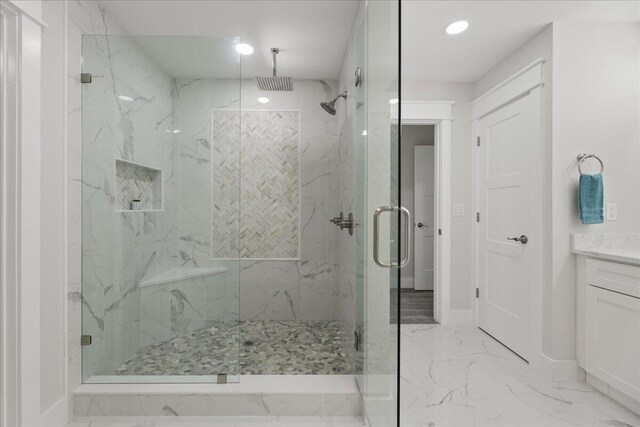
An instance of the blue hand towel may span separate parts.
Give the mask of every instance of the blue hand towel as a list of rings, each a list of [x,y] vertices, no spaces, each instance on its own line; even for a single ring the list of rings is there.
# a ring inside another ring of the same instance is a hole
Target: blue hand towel
[[[583,224],[600,224],[604,222],[604,189],[603,178],[601,174],[591,175],[581,174],[579,184],[579,208],[580,218]]]

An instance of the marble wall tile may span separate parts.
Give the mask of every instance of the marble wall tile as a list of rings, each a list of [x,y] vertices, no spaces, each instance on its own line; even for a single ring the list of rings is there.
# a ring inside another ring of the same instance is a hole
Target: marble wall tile
[[[217,322],[224,322],[237,320],[239,316],[237,285],[229,281],[226,274],[218,274],[191,278],[142,287],[140,291],[140,347],[157,344],[170,339],[193,332],[211,325]]]
[[[109,396],[105,394],[96,394],[94,395],[78,395],[74,396],[73,401],[74,416],[79,417],[104,416],[110,415],[109,408]]]
[[[273,393],[255,394],[251,393],[225,394],[102,394],[74,395],[75,410],[74,415],[79,417],[96,416],[142,416],[147,417],[156,416],[243,416],[247,417],[256,416],[295,416],[304,417],[330,415],[339,415],[344,412],[356,412],[352,409],[345,410],[343,405],[332,404],[337,394],[326,400],[322,393],[297,393],[285,394]],[[324,403],[329,400],[332,413],[326,413]],[[351,395],[340,395],[351,400]]]
[[[313,81],[295,81],[295,92],[269,93],[270,103],[265,105],[257,102],[259,94],[255,81],[190,80],[176,79],[176,124],[181,130],[181,149],[184,154],[180,156],[180,167],[190,171],[180,174],[180,200],[181,233],[179,253],[184,265],[195,266],[217,265],[222,261],[211,253],[211,246],[219,246],[236,257],[241,257],[241,229],[243,216],[240,204],[241,178],[235,170],[240,165],[240,154],[232,149],[234,144],[216,145],[216,132],[223,128],[228,140],[235,136],[240,140],[240,104],[246,113],[284,111],[297,111],[300,116],[299,162],[300,198],[300,252],[291,261],[261,260],[240,260],[240,319],[269,320],[273,314],[279,319],[294,320],[300,317],[303,301],[311,307],[314,294],[321,298],[317,307],[325,307],[313,311],[318,317],[312,320],[331,319],[333,315],[332,305],[326,302],[335,295],[333,267],[322,276],[313,279],[310,275],[304,280],[324,282],[314,288],[315,294],[310,292],[310,285],[303,293],[302,276],[309,274],[319,265],[332,266],[336,258],[338,229],[328,221],[337,215],[337,119],[325,113],[319,105],[321,101],[332,98],[337,91],[335,82]],[[211,124],[216,111],[222,109],[227,117],[226,126]],[[212,230],[203,229],[202,222],[213,217],[216,224],[224,222],[225,226],[217,226]],[[228,158],[225,171],[215,165],[218,158]],[[228,201],[225,205],[218,204],[219,197]],[[211,155],[212,163],[207,162],[206,155]],[[240,100],[240,83],[242,87],[242,95]]]
[[[361,399],[360,395],[357,393],[338,393],[334,394],[324,394],[324,414],[328,416],[357,416],[362,414]]]

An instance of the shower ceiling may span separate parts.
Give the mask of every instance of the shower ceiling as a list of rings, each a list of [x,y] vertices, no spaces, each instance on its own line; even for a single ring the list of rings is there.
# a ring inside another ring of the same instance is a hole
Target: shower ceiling
[[[147,1],[130,0],[126,1],[101,1],[100,3],[121,29],[119,33],[131,35],[154,35],[209,36],[217,38],[239,37],[254,47],[254,54],[242,58],[242,75],[246,78],[271,74],[271,57],[270,48],[276,46],[280,48],[282,61],[278,64],[278,73],[300,79],[337,79],[355,18],[358,2],[349,0],[287,1],[160,1],[151,3]],[[173,40],[170,47],[161,41],[148,39],[143,47],[169,75],[182,78],[235,77],[233,70],[226,69],[215,62],[218,53],[213,53],[210,58],[203,57],[201,48],[194,48],[192,39]],[[197,43],[207,43],[203,40]]]

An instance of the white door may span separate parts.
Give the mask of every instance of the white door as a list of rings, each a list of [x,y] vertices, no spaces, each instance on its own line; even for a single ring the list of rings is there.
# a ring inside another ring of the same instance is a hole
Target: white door
[[[529,331],[529,308],[533,302],[530,297],[530,282],[536,277],[537,259],[535,255],[535,241],[538,237],[533,225],[536,219],[530,175],[539,124],[539,107],[535,101],[537,97],[528,95],[479,119],[476,125],[480,136],[479,157],[479,206],[478,285],[479,289],[478,320],[480,327],[526,360],[529,356],[531,338]]]
[[[419,290],[434,290],[434,208],[435,192],[434,175],[434,146],[415,146],[414,151],[414,201],[415,205],[414,212],[415,249],[414,274],[414,289]]]

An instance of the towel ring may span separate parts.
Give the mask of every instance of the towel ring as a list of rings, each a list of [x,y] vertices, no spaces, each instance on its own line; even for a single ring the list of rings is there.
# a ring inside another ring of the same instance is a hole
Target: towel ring
[[[582,153],[577,156],[578,163],[578,167],[580,174],[583,174],[581,167],[583,162],[591,158],[595,159],[599,162],[600,166],[600,174],[603,173],[604,167],[603,161],[597,156],[594,154],[588,154]]]

